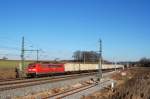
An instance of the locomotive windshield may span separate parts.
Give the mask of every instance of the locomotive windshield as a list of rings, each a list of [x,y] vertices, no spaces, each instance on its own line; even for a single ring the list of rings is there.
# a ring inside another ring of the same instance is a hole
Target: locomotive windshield
[[[59,68],[64,67],[62,65],[58,64],[49,64],[48,66],[51,68]]]
[[[33,68],[35,67],[35,64],[32,63],[28,65],[28,67]]]

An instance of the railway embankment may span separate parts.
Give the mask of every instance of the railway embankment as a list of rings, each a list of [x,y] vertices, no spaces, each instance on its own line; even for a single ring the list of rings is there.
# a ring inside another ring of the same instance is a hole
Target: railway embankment
[[[81,75],[79,76],[67,77],[63,79],[64,78],[60,78],[60,81],[59,79],[56,81],[51,80],[53,79],[47,80],[42,80],[41,82],[41,80],[37,82],[38,81],[34,82],[33,81],[31,82],[23,83],[21,82],[9,85],[6,85],[0,86],[1,91],[0,92],[0,99],[9,99],[13,97],[25,96],[31,94],[37,93],[39,92],[48,90],[54,88],[58,88],[66,85],[73,84],[77,83],[81,81],[85,81],[91,78],[95,77],[95,75]],[[33,83],[35,84],[30,84]]]
[[[113,79],[117,81],[116,87],[112,90],[108,87],[100,91],[98,91],[93,94],[83,98],[84,99],[150,99],[150,68],[133,68],[126,71],[122,72],[121,72],[111,77],[113,78]]]
[[[86,96],[94,92],[110,85],[112,81],[108,79],[110,76],[111,75],[115,73],[116,72],[107,72],[102,76],[106,79],[104,79],[104,84],[102,81],[102,86],[101,85],[96,83],[96,82],[91,80],[91,78],[96,78],[98,77],[94,74],[86,75],[77,74],[79,75],[75,77],[64,78],[64,81],[62,77],[61,76],[61,80],[51,81],[53,79],[48,80],[47,78],[44,78],[36,79],[35,83],[33,78],[33,81],[32,79],[28,81],[28,79],[13,81],[8,81],[6,86],[6,84],[3,84],[7,82],[1,82],[1,85],[0,98],[5,99],[13,98],[16,99],[28,99],[32,97],[34,99],[39,99],[38,97],[44,98],[45,97],[60,97],[71,97],[74,95],[79,97]],[[55,96],[59,94],[61,95],[57,96]],[[45,80],[43,79],[47,79]],[[33,83],[35,84],[32,84]]]

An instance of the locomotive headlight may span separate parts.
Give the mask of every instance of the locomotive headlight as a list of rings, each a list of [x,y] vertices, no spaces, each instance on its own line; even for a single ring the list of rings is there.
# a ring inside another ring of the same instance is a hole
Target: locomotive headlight
[[[36,71],[36,69],[32,69],[32,71]]]
[[[29,71],[36,71],[36,69],[29,69]]]

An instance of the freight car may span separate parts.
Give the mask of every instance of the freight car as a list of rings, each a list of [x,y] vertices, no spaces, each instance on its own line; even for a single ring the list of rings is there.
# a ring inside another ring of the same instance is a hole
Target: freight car
[[[98,69],[98,64],[80,64],[70,63],[60,64],[44,63],[32,63],[28,65],[26,71],[27,76],[33,77],[41,75],[50,75],[57,74],[72,73],[84,72],[97,71]],[[105,64],[102,65],[102,70],[105,70],[117,68],[122,68],[125,66],[121,65]]]

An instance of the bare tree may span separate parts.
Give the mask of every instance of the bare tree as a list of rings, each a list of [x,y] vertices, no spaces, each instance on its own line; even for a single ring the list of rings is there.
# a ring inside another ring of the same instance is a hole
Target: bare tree
[[[78,62],[85,62],[83,61],[88,62],[97,62],[99,57],[99,54],[97,52],[93,51],[75,51],[73,55],[75,61]]]
[[[4,56],[3,58],[2,56],[2,60],[7,60],[8,58]]]

